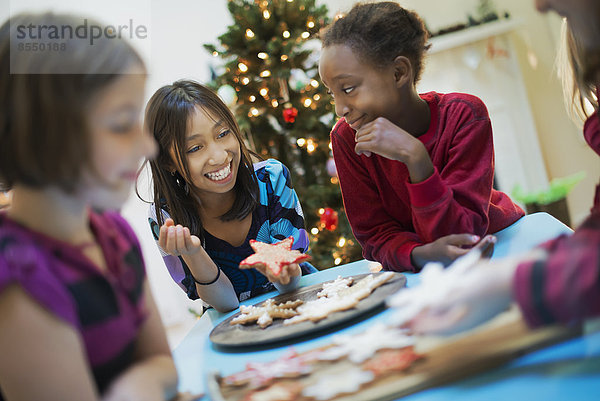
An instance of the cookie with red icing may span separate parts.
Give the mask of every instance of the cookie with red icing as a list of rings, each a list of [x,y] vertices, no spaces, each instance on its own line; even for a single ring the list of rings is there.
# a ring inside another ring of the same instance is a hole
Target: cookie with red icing
[[[297,378],[308,374],[313,370],[311,363],[317,360],[320,351],[311,351],[299,354],[291,348],[286,353],[276,360],[268,362],[252,362],[248,363],[245,370],[222,378],[222,383],[226,385],[232,385],[236,386],[247,385],[252,389],[263,388],[267,386],[279,378]]]
[[[404,371],[410,368],[413,364],[413,362],[422,358],[422,356],[414,352],[413,346],[409,346],[401,349],[388,349],[381,352],[371,359],[362,365],[363,369],[371,371],[377,376],[384,375],[388,373],[395,372]]]
[[[251,268],[258,264],[264,264],[276,277],[281,273],[283,266],[312,259],[309,255],[304,254],[297,250],[291,250],[294,240],[291,236],[275,244],[270,244],[254,240],[250,240],[250,244],[255,253],[240,262],[239,268]]]

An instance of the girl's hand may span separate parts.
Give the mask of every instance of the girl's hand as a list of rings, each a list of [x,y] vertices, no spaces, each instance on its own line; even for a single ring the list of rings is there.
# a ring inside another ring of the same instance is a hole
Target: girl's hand
[[[378,118],[360,127],[355,136],[356,141],[355,152],[359,155],[363,154],[369,156],[374,153],[392,160],[396,160],[406,164],[410,174],[411,182],[415,183],[423,181],[431,176],[434,171],[433,163],[423,143],[409,133],[383,117]]]
[[[102,401],[168,401],[164,394],[162,387],[145,376],[140,372],[135,372],[127,372],[116,379],[109,387],[102,398]]]
[[[285,285],[289,284],[291,278],[299,276],[301,273],[301,269],[298,263],[294,263],[282,266],[282,269],[279,275],[275,275],[268,269],[266,265],[262,264],[258,264],[251,266],[258,270],[262,274],[267,277],[268,280],[273,283]]]
[[[192,255],[199,251],[202,248],[200,239],[196,236],[191,234],[189,228],[179,225],[175,226],[174,221],[169,218],[160,229],[159,236],[159,246],[166,252],[174,256],[187,255]]]
[[[513,300],[512,282],[517,266],[527,261],[542,260],[547,257],[547,253],[540,249],[535,249],[524,255],[493,261],[478,259],[451,266],[447,269],[424,268],[421,284],[397,293],[391,301],[391,305],[399,307],[395,317],[397,325],[421,334],[450,335],[476,327],[507,309]]]
[[[467,253],[474,245],[480,248],[483,257],[490,257],[496,240],[494,236],[488,235],[478,243],[479,236],[468,234],[453,234],[440,238],[433,242],[420,246],[414,248],[411,254],[411,258],[415,267],[422,268],[427,262],[439,262],[446,266],[453,262],[457,258]]]

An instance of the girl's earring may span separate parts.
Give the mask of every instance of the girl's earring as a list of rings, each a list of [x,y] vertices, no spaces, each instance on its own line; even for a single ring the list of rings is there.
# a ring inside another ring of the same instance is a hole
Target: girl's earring
[[[176,171],[171,171],[171,175],[175,181],[177,186],[181,188],[185,191],[186,195],[189,194],[189,188],[187,183],[180,174]]]

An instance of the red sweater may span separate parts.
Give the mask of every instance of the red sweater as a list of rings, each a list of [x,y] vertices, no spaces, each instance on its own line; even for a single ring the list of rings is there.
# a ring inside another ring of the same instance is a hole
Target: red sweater
[[[410,255],[413,248],[450,234],[467,233],[482,235],[496,232],[510,225],[524,215],[523,210],[512,202],[507,195],[492,188],[494,169],[494,158],[491,123],[485,105],[475,96],[457,93],[443,94],[431,92],[420,95],[429,104],[431,119],[428,131],[418,138],[425,145],[435,168],[433,175],[423,182],[415,184],[410,183],[408,170],[404,164],[375,154],[370,157],[355,154],[355,131],[341,118],[331,132],[332,147],[347,216],[355,236],[363,248],[363,255],[366,259],[379,261],[385,269],[400,271],[417,271],[412,264]]]
[[[595,200],[590,215],[585,221],[571,236],[564,235],[541,246],[548,252],[545,260],[521,264],[517,269],[514,281],[514,289],[515,297],[528,324],[533,327],[547,324],[558,323],[567,324],[595,316],[600,316],[600,183],[596,188]],[[585,137],[589,145],[600,155],[600,117],[596,114],[587,119],[584,129]]]

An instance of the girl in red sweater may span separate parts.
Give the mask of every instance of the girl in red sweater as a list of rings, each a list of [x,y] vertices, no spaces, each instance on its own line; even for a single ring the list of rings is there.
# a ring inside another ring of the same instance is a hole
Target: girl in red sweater
[[[381,263],[386,270],[417,271],[428,261],[437,261],[447,264],[463,254],[484,235],[501,230],[517,220],[525,214],[506,194],[493,189],[494,157],[491,126],[486,107],[477,97],[458,93],[442,94],[434,92],[418,94],[415,86],[421,76],[424,55],[427,49],[427,32],[421,18],[392,1],[355,5],[347,15],[335,21],[322,36],[322,50],[319,69],[322,80],[334,97],[336,113],[340,119],[331,132],[332,147],[347,215],[355,236],[362,246],[364,257]]]

